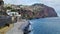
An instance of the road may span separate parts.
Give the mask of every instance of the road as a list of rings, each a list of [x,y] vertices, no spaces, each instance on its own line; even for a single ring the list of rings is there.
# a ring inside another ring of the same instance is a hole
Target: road
[[[23,21],[17,21],[17,23],[14,23],[14,27],[5,34],[23,34],[23,33],[22,29],[26,26],[28,22],[25,20],[21,20]]]

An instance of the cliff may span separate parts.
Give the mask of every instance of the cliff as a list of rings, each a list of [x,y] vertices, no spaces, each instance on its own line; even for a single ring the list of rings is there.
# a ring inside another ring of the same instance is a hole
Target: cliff
[[[21,13],[22,17],[25,18],[40,18],[53,17],[57,17],[57,14],[53,8],[45,5],[44,4],[40,4],[36,3],[38,4],[34,4],[30,6],[25,6],[22,8],[21,8],[19,13]]]

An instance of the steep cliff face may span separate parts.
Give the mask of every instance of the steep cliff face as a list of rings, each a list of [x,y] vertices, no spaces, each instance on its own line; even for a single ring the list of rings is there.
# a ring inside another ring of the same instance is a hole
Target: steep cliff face
[[[49,7],[43,4],[35,4],[31,6],[34,6],[36,8],[35,11],[37,9],[37,12],[35,13],[37,13],[35,17],[40,18],[51,17],[57,17],[57,13],[55,11],[52,7]],[[38,7],[39,8],[37,8],[37,7]]]
[[[57,13],[55,11],[52,7],[49,7],[43,4],[32,4],[34,5],[23,7],[23,8],[21,12],[22,16],[23,14],[25,18],[39,18],[52,17],[57,17]]]

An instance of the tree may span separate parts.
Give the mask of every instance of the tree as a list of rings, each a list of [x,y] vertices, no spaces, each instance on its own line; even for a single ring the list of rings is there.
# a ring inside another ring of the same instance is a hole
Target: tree
[[[12,7],[8,7],[10,6],[6,7],[3,8],[7,9],[12,9]]]

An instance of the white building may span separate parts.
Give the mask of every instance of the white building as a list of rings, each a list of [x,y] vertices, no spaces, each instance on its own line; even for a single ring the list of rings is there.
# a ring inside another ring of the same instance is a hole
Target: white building
[[[7,14],[11,16],[15,16],[20,17],[22,16],[17,12],[11,12],[11,10],[7,10]]]

